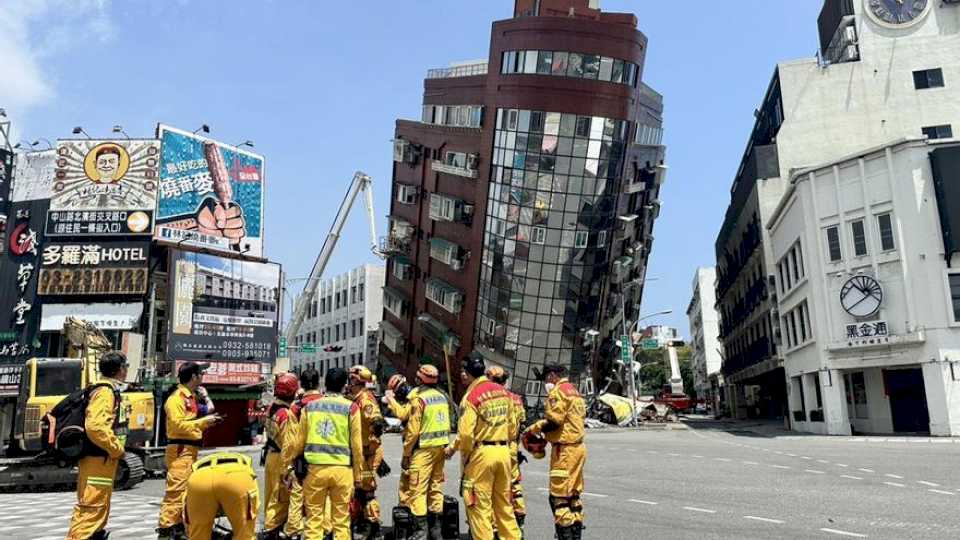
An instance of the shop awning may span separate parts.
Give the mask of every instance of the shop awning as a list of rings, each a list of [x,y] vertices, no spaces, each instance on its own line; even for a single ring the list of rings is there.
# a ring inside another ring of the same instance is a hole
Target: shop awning
[[[132,303],[48,304],[42,305],[40,331],[62,331],[67,317],[71,316],[88,322],[102,330],[128,330],[138,327],[143,311],[143,302]]]

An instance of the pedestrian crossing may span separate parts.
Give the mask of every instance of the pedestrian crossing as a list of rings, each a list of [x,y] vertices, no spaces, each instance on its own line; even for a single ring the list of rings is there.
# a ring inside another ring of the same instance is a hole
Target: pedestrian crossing
[[[59,492],[55,493],[0,494],[0,536],[6,539],[17,540],[63,540],[68,530],[71,513],[76,500],[76,492]],[[115,493],[111,506],[111,513],[108,524],[112,540],[133,540],[156,539],[155,532],[159,500],[155,497],[123,493],[122,495]]]

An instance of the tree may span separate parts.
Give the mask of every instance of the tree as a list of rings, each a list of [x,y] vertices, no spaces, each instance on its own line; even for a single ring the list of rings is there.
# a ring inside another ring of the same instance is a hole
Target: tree
[[[683,381],[684,393],[688,395],[691,399],[696,399],[697,395],[694,383],[694,378],[692,360],[691,356],[692,352],[688,346],[677,348],[678,361],[680,366],[681,376]]]

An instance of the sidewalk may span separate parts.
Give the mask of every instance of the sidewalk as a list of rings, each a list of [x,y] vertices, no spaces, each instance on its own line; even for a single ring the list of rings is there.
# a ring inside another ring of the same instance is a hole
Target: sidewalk
[[[757,437],[776,438],[787,440],[812,439],[822,439],[836,441],[873,443],[903,443],[960,444],[960,437],[932,437],[928,435],[911,435],[889,434],[847,436],[843,435],[824,435],[792,431],[785,428],[782,421],[776,420],[742,420],[724,419],[716,420],[711,418],[699,416],[680,417],[680,422],[695,430],[714,430],[727,432],[733,434]]]

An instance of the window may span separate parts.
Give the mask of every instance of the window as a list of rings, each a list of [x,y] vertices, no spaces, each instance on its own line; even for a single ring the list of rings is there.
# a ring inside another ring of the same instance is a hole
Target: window
[[[822,404],[822,392],[821,388],[820,383],[819,373],[813,373],[813,383],[815,388],[816,394],[817,409],[822,409],[823,405]]]
[[[941,68],[915,71],[913,73],[915,88],[919,90],[932,88],[943,87],[944,83],[943,73]]]
[[[412,266],[408,263],[402,262],[396,259],[393,263],[393,274],[397,279],[402,280],[409,280],[412,276]]]
[[[539,227],[533,227],[531,241],[536,244],[544,244],[546,236],[546,229]]]
[[[355,303],[358,301],[357,296],[357,289],[356,285],[355,285],[351,287],[351,303]]]
[[[864,224],[863,220],[857,220],[852,222],[851,223],[851,229],[855,256],[863,256],[867,254],[867,248]]]
[[[552,69],[553,56],[553,52],[549,51],[540,51],[538,61],[536,72],[539,74],[550,74]]]
[[[877,215],[877,220],[881,247],[882,251],[890,251],[895,249],[894,235],[893,235],[891,214],[885,214]]]
[[[430,239],[430,257],[443,263],[449,265],[451,265],[456,258],[458,250],[458,246],[455,244],[437,237]]]
[[[400,297],[392,293],[385,289],[383,298],[385,309],[396,317],[399,318],[404,318],[406,314],[406,302]]]
[[[952,125],[939,125],[938,126],[922,127],[922,134],[931,139],[953,138]]]
[[[436,194],[431,194],[430,199],[430,207],[429,214],[431,219],[438,220],[453,221],[455,218],[455,212],[456,204],[454,199]]]
[[[948,277],[951,295],[954,317],[955,322],[960,322],[960,274],[949,274]]]
[[[597,240],[597,244],[598,248],[604,248],[606,243],[606,236],[607,232],[605,231],[601,231],[598,233]]]
[[[335,340],[333,341],[340,341],[340,325],[338,324],[339,325],[335,325]]]
[[[462,307],[463,294],[458,291],[448,284],[440,280],[432,279],[427,282],[426,287],[425,296],[430,300],[438,304],[451,313],[459,313]]]
[[[537,69],[538,55],[538,51],[526,51],[524,58],[523,73],[528,74],[535,74]]]
[[[575,235],[574,246],[576,248],[586,248],[588,244],[589,232],[587,231],[576,231]]]
[[[357,335],[357,333],[356,320],[351,320],[350,324],[351,330],[350,336],[355,338]]]
[[[418,191],[418,187],[400,184],[397,184],[397,192],[396,201],[402,204],[415,204]]]
[[[364,283],[360,283],[358,286],[358,300],[359,302],[363,302],[365,298],[364,295]]]
[[[567,71],[569,53],[565,52],[554,52],[553,55],[552,66],[551,71],[552,75],[565,76]]]
[[[826,231],[829,255],[829,260],[832,262],[836,262],[842,260],[841,242],[840,241],[839,230],[837,226],[827,227]]]

